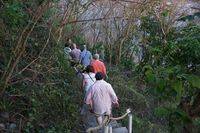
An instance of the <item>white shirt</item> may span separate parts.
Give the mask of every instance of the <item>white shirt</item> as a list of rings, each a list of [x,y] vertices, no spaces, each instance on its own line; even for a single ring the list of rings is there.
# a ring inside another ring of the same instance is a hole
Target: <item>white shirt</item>
[[[84,84],[83,82],[85,91],[87,94],[87,92],[91,86],[95,83],[96,79],[95,77],[95,73],[83,73],[83,80]]]
[[[108,113],[106,114],[111,114],[111,111],[112,103],[117,103],[118,101],[118,99],[111,85],[105,81],[103,80],[97,80],[91,87],[91,89],[90,89],[86,98],[86,104],[90,104],[95,113],[99,114]]]

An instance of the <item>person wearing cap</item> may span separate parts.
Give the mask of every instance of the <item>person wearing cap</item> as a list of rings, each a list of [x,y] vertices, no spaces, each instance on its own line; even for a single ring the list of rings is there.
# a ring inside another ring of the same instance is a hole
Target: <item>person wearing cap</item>
[[[92,59],[92,55],[90,51],[88,51],[86,45],[83,45],[83,50],[80,55],[79,60],[79,61],[84,67],[88,67],[86,66],[90,65]]]
[[[99,59],[99,54],[94,54],[93,59],[91,62],[91,66],[93,66],[94,70],[95,73],[99,72],[103,73],[104,76],[106,76],[106,69],[105,64],[101,61]]]
[[[96,80],[96,81],[91,87],[86,98],[86,99],[85,103],[90,106],[91,110],[95,115],[98,123],[100,125],[102,123],[103,119],[103,114],[111,115],[112,104],[118,107],[119,107],[118,100],[118,99],[111,85],[104,80],[103,81],[104,76],[101,72],[97,72],[95,76]]]

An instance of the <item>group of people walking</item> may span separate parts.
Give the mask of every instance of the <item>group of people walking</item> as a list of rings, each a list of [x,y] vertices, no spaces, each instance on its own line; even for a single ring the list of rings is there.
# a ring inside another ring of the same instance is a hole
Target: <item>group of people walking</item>
[[[83,65],[85,68],[83,72],[82,73],[82,87],[84,91],[84,102],[89,108],[90,112],[94,113],[98,124],[101,124],[103,120],[103,116],[106,112],[106,115],[111,115],[111,110],[113,105],[118,107],[119,106],[118,99],[112,87],[109,83],[105,81],[106,73],[106,69],[105,65],[99,58],[99,54],[97,54],[97,53],[92,56],[91,52],[87,49],[86,45],[83,46],[83,50],[78,49],[75,43],[72,43],[72,49],[69,53],[72,59],[72,65],[79,63]]]

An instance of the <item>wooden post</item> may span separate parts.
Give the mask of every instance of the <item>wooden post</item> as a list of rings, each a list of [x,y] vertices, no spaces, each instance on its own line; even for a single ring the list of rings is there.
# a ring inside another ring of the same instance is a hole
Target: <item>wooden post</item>
[[[132,114],[129,114],[128,116],[129,120],[128,131],[128,133],[132,133]]]

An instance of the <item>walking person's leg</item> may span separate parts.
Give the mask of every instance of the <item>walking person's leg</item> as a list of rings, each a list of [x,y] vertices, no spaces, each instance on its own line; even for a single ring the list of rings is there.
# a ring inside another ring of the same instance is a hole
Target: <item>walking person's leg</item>
[[[96,118],[98,125],[101,125],[103,121],[103,120],[102,116],[96,116]]]

